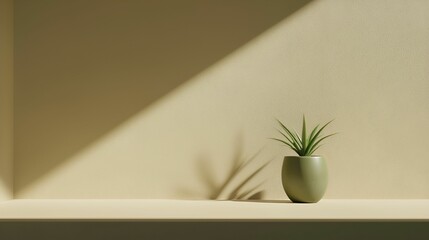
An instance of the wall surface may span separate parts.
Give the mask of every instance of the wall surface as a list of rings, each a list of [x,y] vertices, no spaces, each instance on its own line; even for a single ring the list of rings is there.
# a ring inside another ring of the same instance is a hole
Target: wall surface
[[[327,157],[331,180],[325,198],[429,198],[429,158],[426,153],[429,131],[429,2],[416,0],[344,1],[337,0],[315,1],[229,1],[61,1],[46,0],[34,1],[16,0],[15,7],[15,192],[17,198],[227,198],[235,194],[244,195],[264,189],[263,199],[285,199],[280,180],[281,157],[292,152],[267,139],[276,135],[274,118],[278,118],[295,128],[300,128],[301,117],[305,112],[309,125],[336,119],[327,132],[341,132],[317,152]],[[239,175],[234,173],[234,163],[254,159]],[[272,163],[248,182],[246,177],[270,159]],[[266,183],[253,190],[266,177]]]
[[[0,200],[12,198],[13,194],[12,192],[13,172],[12,166],[13,142],[12,134],[13,136],[13,0],[0,0]]]

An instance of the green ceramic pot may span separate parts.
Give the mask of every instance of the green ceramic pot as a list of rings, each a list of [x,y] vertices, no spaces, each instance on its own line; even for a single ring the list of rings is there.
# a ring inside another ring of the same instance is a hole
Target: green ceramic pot
[[[283,187],[287,195],[293,202],[308,203],[316,203],[322,198],[326,190],[328,181],[328,171],[326,162],[322,156],[285,156],[282,169],[282,181]]]

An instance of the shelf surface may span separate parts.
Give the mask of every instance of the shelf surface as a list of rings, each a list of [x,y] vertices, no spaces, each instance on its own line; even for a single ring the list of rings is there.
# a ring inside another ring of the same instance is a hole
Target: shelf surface
[[[246,220],[250,221],[255,220],[261,221],[278,220],[286,221],[339,220],[418,220],[429,221],[429,200],[323,200],[315,204],[297,204],[284,201],[221,201],[199,200],[126,200],[122,199],[76,200],[34,200],[12,200],[0,202],[0,220],[167,220]]]

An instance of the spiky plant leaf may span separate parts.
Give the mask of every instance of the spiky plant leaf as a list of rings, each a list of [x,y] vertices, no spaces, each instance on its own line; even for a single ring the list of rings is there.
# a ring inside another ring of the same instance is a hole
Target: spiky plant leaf
[[[332,120],[328,122],[323,126],[321,126],[323,127],[319,129],[315,134],[311,140],[310,138],[310,144],[313,144],[316,140],[317,138],[326,126],[327,126],[334,120]]]
[[[316,150],[322,146],[323,146],[323,144],[316,147],[316,148],[310,151],[309,151],[308,155],[311,156]]]
[[[318,125],[311,131],[309,137],[307,131],[307,126],[305,116],[303,116],[301,136],[294,130],[292,131],[284,125],[281,121],[277,119],[278,123],[282,128],[284,132],[278,130],[285,139],[273,138],[270,139],[281,142],[294,151],[300,156],[310,156],[322,145],[319,145],[323,140],[336,134],[337,133],[327,135],[322,137],[320,135],[322,132],[333,120],[330,121],[325,124],[319,129],[320,124]]]
[[[309,139],[309,145],[314,136],[317,130],[320,125],[319,123],[311,132],[311,133],[308,139]]]
[[[295,148],[295,147],[283,140],[276,138],[269,138],[276,141],[278,141],[287,145],[288,146],[297,153],[299,152],[299,150]]]
[[[278,129],[276,130],[286,139],[288,143],[292,144],[292,140],[284,133],[280,130]]]
[[[295,129],[293,132],[293,133],[298,140],[298,142],[297,142],[301,149],[302,147],[302,139],[299,135]]]
[[[299,140],[294,135],[281,121],[277,119],[278,122],[283,129],[290,138],[291,139],[291,143],[295,148],[296,149],[300,149],[300,146],[297,144],[299,144]]]
[[[334,134],[330,134],[321,138],[310,147],[312,148],[308,151],[310,152],[314,152],[316,150],[316,148],[320,142],[327,138],[337,134],[338,133],[332,133]],[[314,148],[314,151],[313,150]]]
[[[305,116],[303,116],[303,120],[302,133],[302,140],[301,138],[302,144],[302,148],[305,153],[307,145],[306,132],[306,127]]]

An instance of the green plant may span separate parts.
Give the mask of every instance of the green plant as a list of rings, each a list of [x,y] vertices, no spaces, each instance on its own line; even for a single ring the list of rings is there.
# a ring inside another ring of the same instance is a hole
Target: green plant
[[[270,139],[275,140],[281,142],[294,151],[300,156],[310,156],[321,146],[323,146],[319,144],[325,139],[338,133],[335,133],[324,136],[321,136],[321,133],[325,127],[329,125],[333,120],[330,121],[325,124],[319,129],[320,124],[315,127],[311,132],[309,136],[307,133],[305,116],[303,116],[302,133],[300,137],[296,131],[292,131],[285,126],[281,121],[277,119],[278,122],[282,128],[282,130],[278,130],[285,139],[273,138]]]

